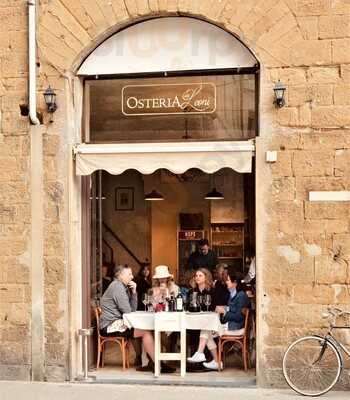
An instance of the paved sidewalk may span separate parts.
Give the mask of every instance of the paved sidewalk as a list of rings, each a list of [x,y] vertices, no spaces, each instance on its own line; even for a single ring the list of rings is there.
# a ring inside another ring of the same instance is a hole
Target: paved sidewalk
[[[305,397],[299,396],[288,390],[267,390],[253,388],[249,389],[233,388],[215,388],[193,387],[169,386],[152,386],[103,384],[47,383],[13,382],[0,381],[0,400],[97,400],[101,399],[116,400],[193,400],[197,399],[204,400],[280,400],[305,399]],[[331,391],[330,393],[323,396],[319,399],[326,400],[332,399],[337,400],[350,400],[350,392],[341,392]]]

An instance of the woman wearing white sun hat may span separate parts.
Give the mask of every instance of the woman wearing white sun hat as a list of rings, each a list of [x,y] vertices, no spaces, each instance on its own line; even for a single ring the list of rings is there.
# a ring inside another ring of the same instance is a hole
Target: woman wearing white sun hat
[[[179,286],[174,283],[173,275],[169,271],[168,266],[164,265],[160,265],[155,268],[155,272],[153,276],[153,283],[152,287],[153,295],[153,304],[155,305],[161,302],[165,302],[165,298],[172,296],[176,297],[180,291]],[[179,336],[177,332],[167,332],[167,334],[163,336],[164,351],[169,352],[175,352],[176,346],[177,341]]]
[[[179,292],[179,287],[175,283],[172,275],[169,271],[168,266],[164,265],[160,265],[155,267],[155,272],[153,276],[153,283],[152,287],[153,293],[153,299],[154,303],[158,303],[160,301],[164,300],[164,297],[168,297],[172,295],[177,296]]]

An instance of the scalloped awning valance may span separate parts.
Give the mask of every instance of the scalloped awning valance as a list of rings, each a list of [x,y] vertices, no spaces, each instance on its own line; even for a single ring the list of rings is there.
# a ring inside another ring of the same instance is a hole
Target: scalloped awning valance
[[[89,175],[98,170],[104,170],[114,175],[118,175],[129,169],[134,169],[144,174],[150,174],[159,169],[166,169],[176,174],[181,174],[192,168],[197,168],[207,173],[213,173],[223,168],[230,168],[240,173],[250,173],[252,169],[252,158],[254,151],[254,140],[245,141],[201,142],[147,143],[117,144],[79,144],[74,147],[76,170],[76,175]]]

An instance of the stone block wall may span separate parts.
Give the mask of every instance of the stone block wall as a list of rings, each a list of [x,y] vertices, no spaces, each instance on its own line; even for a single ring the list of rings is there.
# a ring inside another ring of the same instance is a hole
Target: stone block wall
[[[67,100],[74,90],[71,77],[85,56],[109,35],[131,23],[151,17],[169,15],[189,15],[207,20],[238,36],[255,54],[261,65],[260,110],[260,136],[265,149],[279,151],[277,164],[256,166],[267,171],[266,177],[257,183],[257,192],[263,193],[263,218],[256,223],[260,225],[262,254],[258,272],[261,291],[259,300],[262,306],[259,316],[260,351],[258,380],[261,385],[281,385],[281,356],[287,342],[301,333],[322,328],[320,313],[329,304],[349,305],[349,262],[350,256],[349,203],[310,203],[307,196],[310,190],[349,190],[350,117],[350,2],[346,0],[123,0],[40,0],[38,10],[38,84],[39,112],[43,115],[45,228],[44,233],[44,339],[45,379],[67,379],[70,329],[68,289],[73,283],[68,280],[68,248],[69,244],[68,191],[71,132],[67,125],[74,109]],[[20,115],[19,104],[28,104],[27,0],[2,0],[0,7],[0,261],[0,378],[29,379],[31,364],[31,293],[30,232],[32,221],[30,213],[30,129],[28,118]],[[57,90],[59,108],[50,124],[43,102],[42,93],[49,84]],[[278,110],[273,107],[273,85],[279,79],[287,85],[286,107]]]
[[[0,7],[0,161],[0,360],[0,376],[4,379],[10,379],[15,376],[19,379],[28,379],[31,359],[30,346],[30,312],[31,306],[30,283],[30,253],[29,249],[30,217],[29,196],[30,198],[29,163],[28,118],[21,117],[19,105],[27,103],[27,77],[26,9],[24,1],[2,1]]]

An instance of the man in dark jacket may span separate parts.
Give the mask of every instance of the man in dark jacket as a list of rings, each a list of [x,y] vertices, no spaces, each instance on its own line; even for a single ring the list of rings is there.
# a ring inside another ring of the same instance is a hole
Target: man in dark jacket
[[[198,249],[190,255],[188,262],[189,269],[197,270],[199,268],[207,268],[211,273],[218,263],[218,259],[215,253],[209,247],[209,243],[207,239],[201,239],[198,243]]]
[[[217,306],[227,306],[230,294],[226,284],[227,276],[227,271],[228,267],[227,264],[221,263],[217,265],[215,270],[216,274],[216,279],[214,283],[213,294],[212,304],[214,305],[214,309]]]

